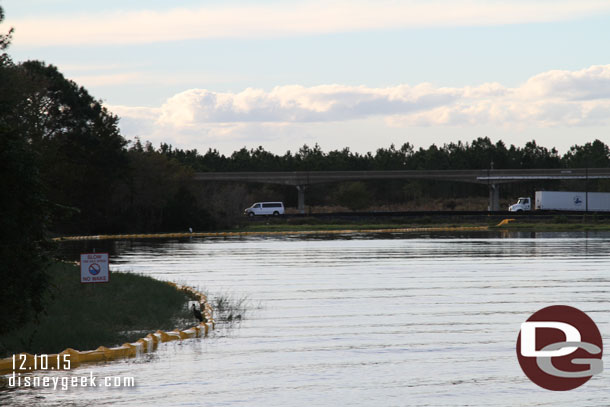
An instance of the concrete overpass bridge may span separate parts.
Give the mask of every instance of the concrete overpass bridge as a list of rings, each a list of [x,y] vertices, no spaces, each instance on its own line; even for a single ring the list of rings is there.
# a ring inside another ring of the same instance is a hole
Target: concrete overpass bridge
[[[484,184],[489,186],[489,210],[494,211],[499,211],[499,196],[500,184],[505,183],[538,180],[582,180],[610,178],[610,168],[559,168],[555,169],[496,169],[474,170],[408,170],[386,171],[308,171],[286,172],[203,172],[195,173],[194,180],[205,181],[277,184],[296,186],[298,193],[298,208],[303,214],[305,206],[305,189],[310,185],[334,182],[403,179],[424,179]]]

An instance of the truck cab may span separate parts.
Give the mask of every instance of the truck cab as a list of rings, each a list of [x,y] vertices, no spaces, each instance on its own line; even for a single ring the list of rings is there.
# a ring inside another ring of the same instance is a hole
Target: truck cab
[[[517,203],[514,204],[509,206],[508,211],[512,212],[529,211],[531,210],[531,199],[528,197],[519,197]]]

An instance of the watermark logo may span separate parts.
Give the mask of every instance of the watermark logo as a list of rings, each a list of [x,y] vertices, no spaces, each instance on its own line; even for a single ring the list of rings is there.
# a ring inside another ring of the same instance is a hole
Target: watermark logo
[[[594,321],[582,311],[572,307],[561,305],[557,305],[544,308],[533,314],[526,322],[522,323],[516,347],[519,364],[529,379],[539,386],[549,390],[562,391],[571,390],[584,384],[593,376],[602,372],[603,368],[602,354],[603,346],[601,335]]]

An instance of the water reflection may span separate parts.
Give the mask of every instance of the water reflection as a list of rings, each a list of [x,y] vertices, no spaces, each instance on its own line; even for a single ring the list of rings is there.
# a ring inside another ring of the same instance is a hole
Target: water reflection
[[[585,247],[588,239],[605,239],[610,238],[610,232],[596,232],[592,231],[572,232],[542,232],[526,231],[495,230],[487,231],[392,233],[318,234],[306,235],[260,236],[234,237],[177,238],[167,239],[148,239],[136,240],[132,239],[118,240],[78,241],[66,241],[58,243],[56,247],[60,256],[68,260],[77,261],[80,253],[94,251],[107,252],[113,257],[118,254],[134,251],[145,253],[157,252],[163,254],[170,254],[177,246],[187,243],[216,243],[241,241],[245,242],[268,241],[334,241],[383,239],[384,240],[397,240],[444,239],[469,242],[473,244],[491,244],[492,239],[552,239],[583,240]]]
[[[586,311],[597,323],[604,337],[609,333],[610,235],[606,233],[563,233],[478,232],[453,234],[444,233],[331,236],[302,236],[104,242],[95,249],[111,251],[113,270],[128,270],[199,287],[213,294],[226,293],[247,297],[263,305],[231,331],[221,329],[210,339],[164,344],[156,354],[139,359],[77,369],[70,374],[92,371],[97,375],[126,374],[136,375],[137,389],[87,389],[64,392],[19,390],[0,394],[0,403],[16,405],[42,404],[47,405],[141,405],[150,403],[174,405],[312,406],[345,405],[492,405],[608,405],[609,401],[603,375],[592,379],[583,390],[559,393],[540,391],[521,372],[515,358],[515,340],[521,322],[537,309],[552,304],[568,304]],[[84,249],[72,242],[63,249],[68,257]]]

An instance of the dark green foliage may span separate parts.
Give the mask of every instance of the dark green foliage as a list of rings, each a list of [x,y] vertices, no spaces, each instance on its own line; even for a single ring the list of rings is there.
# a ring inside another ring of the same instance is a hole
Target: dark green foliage
[[[44,242],[45,228],[48,218],[48,206],[43,194],[34,154],[24,140],[11,130],[0,128],[0,176],[2,180],[2,191],[0,201],[0,333],[13,329],[43,311],[41,297],[47,283],[46,265],[47,255]]]
[[[12,27],[7,34],[0,34],[0,51],[6,50],[10,44],[14,30]],[[3,66],[6,64],[10,63],[10,58],[4,51],[0,55],[0,65]],[[4,19],[4,11],[0,5],[0,24]]]
[[[41,175],[47,188],[49,200],[62,206],[75,208],[68,223],[65,219],[59,226],[62,230],[81,233],[107,230],[107,219],[111,214],[110,199],[128,175],[128,163],[125,148],[126,143],[118,129],[118,118],[110,113],[83,88],[68,80],[54,67],[37,61],[29,61],[17,66],[33,87],[23,96],[26,100],[19,105],[19,116],[28,120],[20,120],[19,131],[40,155]]]
[[[203,210],[198,203],[196,198],[185,186],[181,187],[167,203],[163,210],[163,222],[160,228],[165,231],[179,231],[186,232],[189,228],[193,228],[198,231],[210,229],[213,227],[213,221],[207,211]]]
[[[568,218],[564,215],[557,215],[553,217],[553,223],[559,224],[563,224],[568,223]]]
[[[610,152],[608,146],[599,140],[580,146],[575,145],[564,156],[560,156],[555,148],[550,149],[540,146],[534,140],[527,142],[523,148],[512,145],[508,148],[501,140],[494,144],[488,137],[475,139],[470,143],[459,142],[446,144],[440,147],[433,144],[427,148],[414,149],[410,143],[405,143],[398,150],[393,144],[388,148],[378,148],[375,154],[369,153],[363,154],[351,152],[348,147],[326,153],[317,144],[312,148],[304,144],[295,154],[288,151],[283,155],[277,155],[269,152],[260,147],[249,150],[244,147],[229,156],[225,156],[212,149],[202,155],[195,150],[180,150],[163,143],[157,152],[177,161],[197,171],[333,171],[368,170],[431,170],[454,169],[507,169],[581,167],[607,167],[610,163]]]
[[[211,229],[214,225],[205,202],[198,198],[197,192],[202,185],[192,180],[194,171],[159,151],[155,151],[150,144],[143,146],[138,141],[127,151],[129,166],[128,177],[126,182],[113,194],[110,204],[113,211],[108,220],[108,228],[115,231],[134,232],[185,231],[190,227],[198,231]]]
[[[450,200],[445,203],[445,208],[448,210],[454,210],[456,208],[457,204],[455,200]]]
[[[370,205],[371,201],[370,189],[362,182],[350,182],[348,183],[344,183],[340,185],[336,192],[336,199],[339,204],[352,210],[361,210],[366,208]]]
[[[599,140],[596,140],[592,143],[587,143],[582,146],[573,145],[563,158],[568,167],[579,168],[595,168],[608,167],[610,164],[610,150],[608,146]]]
[[[192,170],[171,157],[171,147],[164,145],[156,152],[149,143],[144,148],[138,141],[128,151],[127,143],[118,130],[118,118],[110,113],[83,88],[68,80],[54,67],[37,61],[29,61],[5,69],[8,79],[2,83],[15,83],[0,99],[0,106],[5,106],[7,114],[3,115],[3,120],[29,147],[36,156],[40,182],[45,188],[45,196],[54,208],[51,231],[64,234],[85,234],[121,232],[149,232],[167,230],[186,230],[191,227],[201,230],[209,229],[213,224],[207,211],[200,205],[192,192],[198,186],[192,179]]]
[[[47,284],[45,234],[50,212],[44,193],[39,171],[39,158],[26,139],[17,132],[18,123],[15,119],[15,108],[20,102],[21,82],[19,73],[6,54],[2,54],[0,66],[0,174],[2,192],[0,194],[0,333],[8,332],[35,318],[43,309],[42,296]],[[11,31],[8,35],[0,35],[0,50],[4,50],[9,44]],[[4,16],[0,7],[0,22]]]

